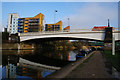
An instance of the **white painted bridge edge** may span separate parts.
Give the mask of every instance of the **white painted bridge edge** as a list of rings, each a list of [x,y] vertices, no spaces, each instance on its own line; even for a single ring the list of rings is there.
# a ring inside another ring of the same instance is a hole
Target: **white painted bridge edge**
[[[37,32],[25,33],[21,33],[19,34],[21,43],[23,41],[35,39],[44,38],[53,38],[57,37],[64,38],[79,38],[88,39],[99,40],[103,41],[105,36],[105,32],[103,31],[86,31],[72,32],[60,32],[56,31],[58,32]],[[113,35],[115,36],[115,40],[120,40],[119,35],[120,35],[120,31],[113,31]]]

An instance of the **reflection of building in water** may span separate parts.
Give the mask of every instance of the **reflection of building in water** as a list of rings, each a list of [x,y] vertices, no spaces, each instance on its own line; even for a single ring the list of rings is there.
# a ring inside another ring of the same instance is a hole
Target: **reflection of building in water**
[[[54,72],[56,70],[52,70],[44,69],[41,73],[42,77],[44,78]]]
[[[17,70],[17,75],[30,77],[33,78],[42,78],[42,77],[39,71],[29,68],[28,67],[27,65],[20,65]]]
[[[34,79],[38,79],[43,78],[49,75],[55,71],[56,70],[45,69],[40,67],[36,68],[31,68],[33,67],[29,65],[25,65],[21,64],[18,68],[17,73],[17,75],[30,77]]]
[[[3,62],[3,69],[2,67],[3,71],[2,73],[5,74],[1,77],[6,78],[11,78],[9,79],[14,78],[16,78],[16,67],[18,59],[18,57],[16,56],[11,55],[13,56],[3,56],[3,58],[7,59],[5,60],[3,59],[5,62]],[[7,61],[8,62],[6,62],[6,61]]]
[[[13,64],[8,64],[8,66],[6,66],[6,78],[16,78],[16,66]]]

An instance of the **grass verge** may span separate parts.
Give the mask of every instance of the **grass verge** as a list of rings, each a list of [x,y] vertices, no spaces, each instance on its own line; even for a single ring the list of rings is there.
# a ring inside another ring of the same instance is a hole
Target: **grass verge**
[[[119,71],[120,73],[120,53],[119,52],[115,52],[115,55],[112,55],[112,51],[108,50],[104,50],[106,51],[103,51],[103,55],[112,65],[112,66],[116,68],[118,72]]]

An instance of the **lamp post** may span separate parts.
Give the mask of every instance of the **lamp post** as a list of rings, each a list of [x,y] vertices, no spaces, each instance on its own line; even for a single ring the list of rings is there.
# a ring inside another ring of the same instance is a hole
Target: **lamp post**
[[[112,40],[112,55],[115,55],[115,35],[113,35]]]
[[[55,24],[56,12],[57,12],[59,11],[55,10],[54,17],[54,33],[55,31]]]
[[[70,26],[69,21],[70,19],[68,17],[68,26]]]
[[[45,32],[45,28],[46,22],[44,19],[43,24],[43,32]]]

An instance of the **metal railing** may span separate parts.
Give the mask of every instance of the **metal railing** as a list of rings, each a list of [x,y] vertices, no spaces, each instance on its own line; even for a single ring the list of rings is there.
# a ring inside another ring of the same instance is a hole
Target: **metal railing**
[[[91,32],[91,30],[89,29],[73,29],[71,30],[66,30],[54,31],[48,31],[36,32],[31,32],[23,33],[19,33],[19,36],[30,35],[39,35],[48,34],[52,34],[63,33],[67,33],[80,32]],[[94,32],[95,32],[95,31],[94,30]]]
[[[19,36],[32,35],[38,35],[51,34],[51,35],[54,34],[67,33],[72,33],[76,32],[74,33],[81,32],[87,32],[85,33],[90,32],[105,32],[103,31],[92,31],[92,29],[70,29],[72,30],[67,30],[53,31],[49,31],[35,32],[31,32],[23,33],[19,33]],[[118,31],[112,31],[115,32],[120,32]]]

